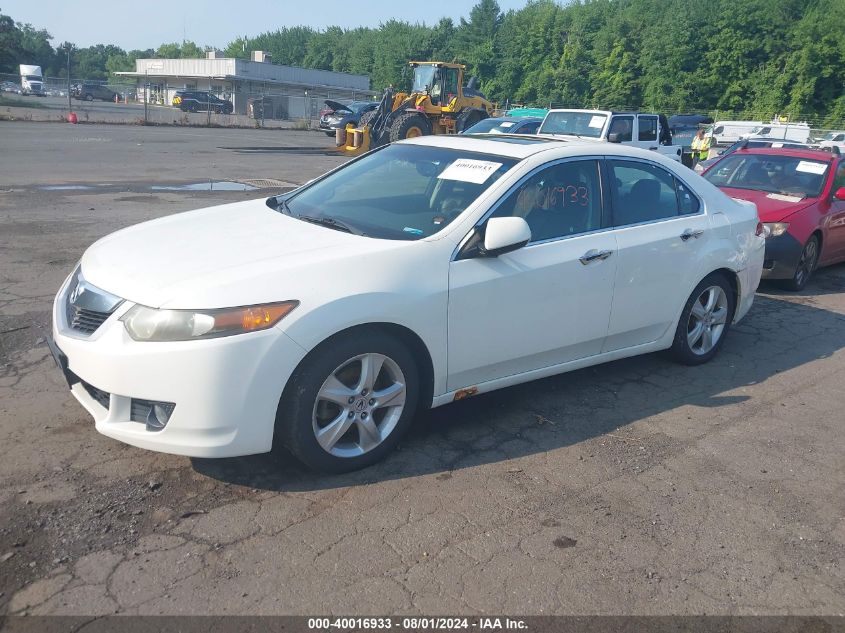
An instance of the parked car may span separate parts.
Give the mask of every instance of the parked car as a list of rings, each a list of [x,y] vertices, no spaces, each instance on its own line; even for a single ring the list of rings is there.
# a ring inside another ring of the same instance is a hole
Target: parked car
[[[480,134],[484,133],[501,134],[536,134],[543,119],[538,117],[492,117],[480,121],[462,132],[462,134]]]
[[[694,168],[697,173],[701,174],[722,158],[731,154],[739,149],[746,148],[762,148],[766,147],[796,149],[809,149],[810,145],[796,142],[780,141],[769,138],[752,137],[738,141],[723,150],[716,156],[697,163]]]
[[[366,113],[375,110],[380,103],[372,101],[354,101],[348,104],[343,104],[337,101],[331,100],[326,100],[324,104],[328,107],[320,112],[319,129],[323,131],[329,136],[335,136],[335,130],[338,128],[344,129],[348,123],[358,126],[362,115]]]
[[[611,360],[666,349],[681,363],[696,365],[714,358],[730,329],[750,309],[763,265],[764,241],[754,205],[728,197],[678,163],[650,151],[619,145],[531,137],[442,135],[421,137],[383,146],[289,193],[161,218],[109,235],[89,247],[59,290],[54,303],[51,348],[75,396],[92,415],[99,432],[137,447],[191,456],[220,457],[268,452],[276,442],[313,468],[337,473],[373,464],[395,447],[418,411],[496,389]]]
[[[18,94],[22,94],[21,87],[13,82],[9,81],[5,81],[0,84],[0,89],[4,92],[8,92]]]
[[[796,291],[803,289],[816,268],[845,260],[845,156],[820,150],[772,148],[743,148],[718,161],[704,173],[704,177],[732,197],[753,202],[766,229],[766,250],[763,277],[777,280],[788,289]]]
[[[824,148],[829,148],[836,147],[840,152],[845,153],[845,132],[837,131],[826,133],[820,140],[819,147]]]
[[[182,112],[200,112],[211,111],[216,113],[231,114],[233,111],[233,102],[222,99],[211,93],[206,91],[185,91],[176,91],[171,105],[179,107]]]
[[[618,112],[595,110],[567,109],[550,109],[537,132],[542,135],[619,143],[635,147],[652,150],[679,162],[682,161],[683,149],[679,146],[674,146],[666,117],[660,114],[633,112]]]
[[[109,101],[114,101],[116,93],[107,86],[102,84],[88,83],[75,84],[71,87],[72,97],[79,100],[92,101],[96,100]]]

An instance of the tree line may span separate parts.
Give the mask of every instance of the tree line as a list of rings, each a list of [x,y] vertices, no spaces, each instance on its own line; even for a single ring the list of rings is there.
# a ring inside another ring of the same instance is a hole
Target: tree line
[[[464,62],[491,99],[500,102],[587,107],[647,109],[664,112],[729,112],[738,117],[765,118],[781,113],[820,124],[841,125],[845,117],[845,0],[577,0],[564,4],[549,0],[529,0],[523,8],[502,12],[496,0],[481,0],[457,23],[446,17],[430,25],[389,19],[375,27],[313,29],[305,26],[284,26],[248,39],[236,38],[223,49],[227,57],[248,57],[252,49],[270,52],[274,63],[369,75],[373,89],[409,86],[409,59]],[[65,44],[52,48],[49,33],[0,15],[0,72],[16,72],[18,63],[40,63],[46,74],[65,75]],[[191,42],[163,44],[156,49],[127,51],[113,45],[101,45],[73,50],[71,75],[105,79],[118,70],[132,70],[137,57],[202,57],[206,48]]]

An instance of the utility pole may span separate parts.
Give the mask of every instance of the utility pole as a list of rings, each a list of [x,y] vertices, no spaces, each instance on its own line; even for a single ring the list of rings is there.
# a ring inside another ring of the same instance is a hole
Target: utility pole
[[[70,68],[71,70],[70,59],[70,55],[72,46],[68,41],[67,46],[67,88],[68,108],[68,112],[72,111],[71,97]]]
[[[144,125],[147,125],[148,121],[148,85],[148,68],[145,68],[144,96]]]

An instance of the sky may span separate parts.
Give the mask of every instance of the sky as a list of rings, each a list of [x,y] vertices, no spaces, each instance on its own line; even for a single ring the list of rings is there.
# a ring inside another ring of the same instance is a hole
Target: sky
[[[155,48],[163,43],[191,40],[200,45],[222,48],[238,37],[251,37],[286,26],[305,25],[318,28],[335,25],[346,27],[375,26],[392,18],[412,22],[434,23],[442,17],[450,17],[457,23],[461,17],[467,17],[477,0],[427,0],[423,2],[398,2],[394,0],[328,0],[297,1],[283,0],[247,0],[243,2],[228,0],[82,0],[0,0],[0,12],[19,22],[32,24],[36,28],[45,28],[53,37],[53,47],[67,40],[82,47],[98,44],[115,44],[125,50]],[[526,4],[526,0],[497,0],[503,11],[520,8]]]

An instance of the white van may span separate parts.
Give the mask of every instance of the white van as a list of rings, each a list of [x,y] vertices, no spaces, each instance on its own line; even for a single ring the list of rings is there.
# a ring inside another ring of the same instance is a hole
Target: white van
[[[717,121],[704,131],[706,135],[712,137],[712,144],[719,145],[729,145],[751,134],[752,130],[759,128],[766,124],[761,121]]]
[[[771,123],[762,125],[752,130],[747,135],[743,135],[743,138],[766,138],[792,141],[800,143],[808,143],[810,139],[810,127],[806,122],[784,123],[774,121]]]

